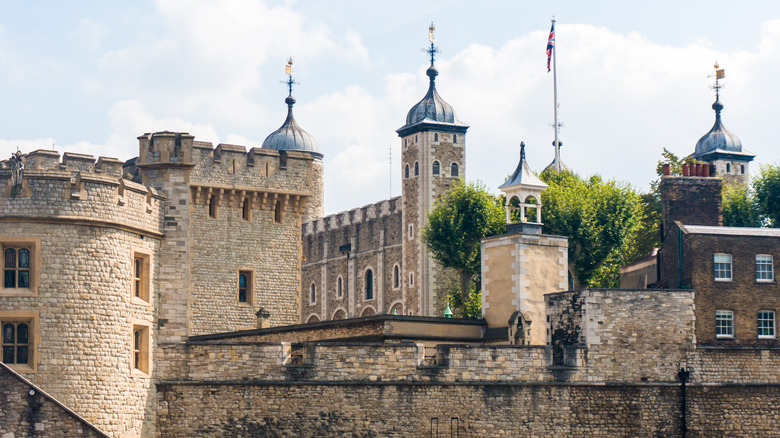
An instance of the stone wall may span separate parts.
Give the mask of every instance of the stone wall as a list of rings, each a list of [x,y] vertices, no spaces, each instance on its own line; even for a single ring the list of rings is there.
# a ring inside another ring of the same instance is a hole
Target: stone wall
[[[59,437],[104,437],[108,436],[66,407],[4,366],[0,363],[0,437],[7,438],[34,436]]]
[[[302,266],[302,323],[386,313],[405,314],[409,306],[407,286],[404,282],[404,266],[402,260],[403,236],[400,198],[393,198],[388,200],[322,218],[303,224],[303,257],[305,261]],[[373,272],[373,298],[367,300],[365,279],[368,268]],[[397,265],[398,281],[397,286],[393,273]],[[341,278],[341,293],[337,290]],[[314,292],[312,301],[312,285]]]
[[[586,290],[564,292],[546,295],[549,321],[549,333],[548,343],[553,347],[553,360],[555,365],[576,367],[567,378],[576,381],[600,381],[604,382],[627,381],[675,381],[677,372],[694,348],[694,292],[690,290],[658,290],[590,289]],[[631,360],[622,360],[630,356]]]
[[[267,383],[247,384],[191,384],[183,383],[160,383],[158,397],[161,408],[158,435],[299,436],[484,436],[681,436],[681,390],[677,384],[572,385],[528,384],[520,383],[457,385],[365,382],[352,384]],[[765,385],[756,387],[734,386],[687,386],[687,429],[690,436],[768,436],[776,434],[776,425],[780,417],[776,407],[780,397],[778,386]]]

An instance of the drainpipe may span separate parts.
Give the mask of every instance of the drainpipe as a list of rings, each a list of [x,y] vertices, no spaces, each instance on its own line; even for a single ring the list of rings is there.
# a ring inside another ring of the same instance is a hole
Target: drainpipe
[[[687,438],[687,403],[686,382],[689,380],[690,372],[684,368],[681,367],[677,375],[681,382],[681,404],[680,408],[681,412],[681,438]]]

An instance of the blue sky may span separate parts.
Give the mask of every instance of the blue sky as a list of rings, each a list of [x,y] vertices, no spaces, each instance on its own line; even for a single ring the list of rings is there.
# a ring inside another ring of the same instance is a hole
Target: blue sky
[[[25,152],[44,147],[128,159],[137,154],[137,136],[149,131],[178,130],[192,132],[198,140],[257,146],[284,121],[284,64],[290,55],[296,60],[296,120],[316,138],[325,157],[326,212],[330,213],[375,202],[400,192],[399,140],[394,131],[403,124],[407,110],[425,94],[427,24],[437,23],[439,92],[455,108],[459,118],[471,126],[467,136],[466,178],[481,180],[493,191],[516,166],[519,141],[525,141],[530,165],[538,171],[552,161],[552,75],[546,72],[545,45],[552,15],[557,17],[559,98],[564,162],[582,175],[598,173],[646,191],[663,147],[686,156],[714,122],[710,73],[715,59],[726,69],[723,122],[757,157],[753,164],[780,162],[780,150],[773,122],[780,93],[776,77],[780,67],[780,2],[695,1],[685,2],[480,1],[423,2],[199,0],[45,2],[0,0],[0,157],[5,158],[18,147]]]

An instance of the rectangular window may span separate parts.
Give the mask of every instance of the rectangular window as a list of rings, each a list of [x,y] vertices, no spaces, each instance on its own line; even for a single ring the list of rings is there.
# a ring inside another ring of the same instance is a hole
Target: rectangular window
[[[27,373],[36,372],[36,342],[38,341],[37,312],[19,311],[0,312],[0,358],[2,362],[18,372]]]
[[[150,325],[145,322],[140,321],[132,325],[131,338],[131,375],[147,377],[150,373],[150,367],[151,360],[150,350],[151,346]]]
[[[252,304],[253,300],[253,275],[252,271],[239,271],[238,276],[238,302],[242,304]]]
[[[773,269],[773,255],[756,255],[756,282],[774,282]]]
[[[29,295],[34,296],[37,292],[37,269],[39,265],[39,252],[40,240],[36,238],[0,237],[0,247],[2,248],[3,280],[0,296],[22,296]]]
[[[715,281],[732,281],[732,256],[729,254],[723,254],[715,253],[714,256],[714,275]]]
[[[729,310],[716,310],[716,338],[734,338],[734,323],[733,312]]]
[[[150,301],[151,291],[151,254],[136,249],[133,253],[131,271],[132,269],[132,300],[137,303],[148,304]]]
[[[759,311],[757,317],[757,324],[758,338],[762,338],[767,339],[776,337],[775,324],[775,311]]]

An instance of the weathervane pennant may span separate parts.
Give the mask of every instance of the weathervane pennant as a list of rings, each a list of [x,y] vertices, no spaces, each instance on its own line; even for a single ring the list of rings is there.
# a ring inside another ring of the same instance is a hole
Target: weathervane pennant
[[[551,69],[551,59],[555,44],[555,34],[554,27],[555,23],[553,21],[547,44],[547,63],[548,73]]]

